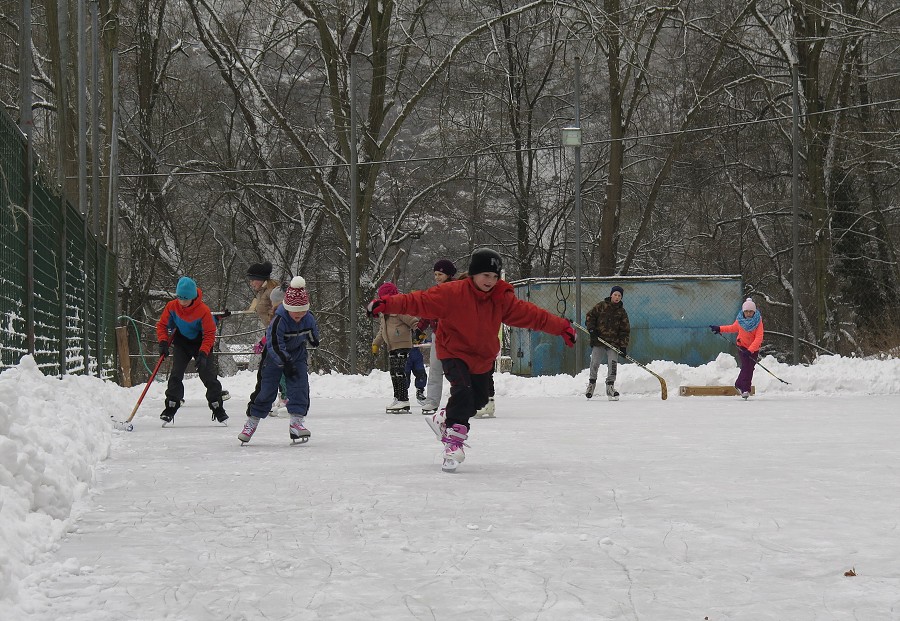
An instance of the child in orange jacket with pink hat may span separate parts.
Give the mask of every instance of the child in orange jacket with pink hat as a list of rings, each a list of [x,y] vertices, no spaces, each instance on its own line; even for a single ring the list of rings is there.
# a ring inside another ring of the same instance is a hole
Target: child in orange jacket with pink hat
[[[738,333],[736,341],[739,349],[740,371],[735,386],[741,394],[742,398],[747,399],[750,395],[753,374],[764,335],[764,329],[761,315],[752,298],[748,297],[742,306],[741,310],[732,324],[719,326],[710,324],[710,329],[715,333]]]

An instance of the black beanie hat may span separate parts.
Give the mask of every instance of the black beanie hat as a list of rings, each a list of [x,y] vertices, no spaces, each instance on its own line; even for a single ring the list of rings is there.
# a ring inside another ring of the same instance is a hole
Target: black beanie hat
[[[433,271],[442,273],[452,278],[457,272],[455,265],[448,259],[439,259],[434,265]]]
[[[270,279],[273,265],[267,261],[260,264],[251,264],[247,271],[247,278],[254,280],[260,280],[265,281]]]
[[[495,273],[500,276],[502,268],[502,259],[500,255],[493,250],[486,248],[479,248],[472,253],[468,269],[469,276],[473,276],[480,273],[491,272]]]
[[[624,296],[624,292],[623,288],[617,285],[614,285],[611,290],[610,295],[618,291],[620,294]]]

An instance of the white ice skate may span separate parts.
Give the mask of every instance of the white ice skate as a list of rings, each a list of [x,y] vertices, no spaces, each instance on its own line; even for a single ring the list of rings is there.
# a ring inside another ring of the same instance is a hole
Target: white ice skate
[[[279,397],[273,406],[268,416],[276,417],[283,416],[287,414],[288,399],[286,398]]]
[[[292,444],[302,444],[308,442],[311,435],[309,430],[304,426],[305,416],[297,415],[291,415],[289,428]]]
[[[250,441],[258,426],[260,419],[249,415],[242,431],[239,433],[238,438],[241,442],[242,446]]]
[[[446,427],[446,413],[445,409],[441,409],[440,411],[430,416],[427,416],[425,420],[434,433],[438,440],[438,441],[442,441]]]
[[[395,399],[391,404],[386,407],[386,413],[391,414],[401,414],[410,412],[410,401],[401,401]]]
[[[445,472],[455,472],[457,468],[465,459],[464,446],[468,436],[466,427],[460,424],[456,424],[451,427],[446,429],[442,441],[445,446],[443,457],[442,470]]]
[[[439,404],[426,400],[421,405],[421,413],[424,415],[432,415],[436,413],[438,409]]]
[[[609,401],[619,401],[619,394],[614,388],[614,384],[606,384],[606,393]]]
[[[587,399],[591,399],[594,393],[596,384],[596,379],[589,379],[585,391],[585,395]]]
[[[495,404],[494,399],[495,398],[491,397],[486,405],[481,409],[476,412],[476,418],[495,418]]]

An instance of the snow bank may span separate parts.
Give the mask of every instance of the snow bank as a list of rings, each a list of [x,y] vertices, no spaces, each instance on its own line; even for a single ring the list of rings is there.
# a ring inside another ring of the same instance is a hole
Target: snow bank
[[[40,554],[50,551],[67,530],[72,520],[73,504],[90,488],[96,465],[109,456],[112,434],[110,415],[120,414],[129,392],[93,377],[68,376],[63,379],[44,377],[32,357],[26,356],[19,365],[0,374],[0,551],[0,601],[15,600],[19,581]]]

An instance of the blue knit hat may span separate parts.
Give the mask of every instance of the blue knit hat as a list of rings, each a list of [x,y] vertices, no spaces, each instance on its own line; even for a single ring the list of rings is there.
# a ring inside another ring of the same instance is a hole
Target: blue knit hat
[[[610,296],[611,295],[616,292],[618,292],[622,295],[624,295],[624,291],[622,287],[617,285],[616,285],[611,288]]]
[[[196,283],[189,277],[184,276],[180,278],[176,287],[176,297],[183,300],[195,300],[198,296],[198,291]]]

